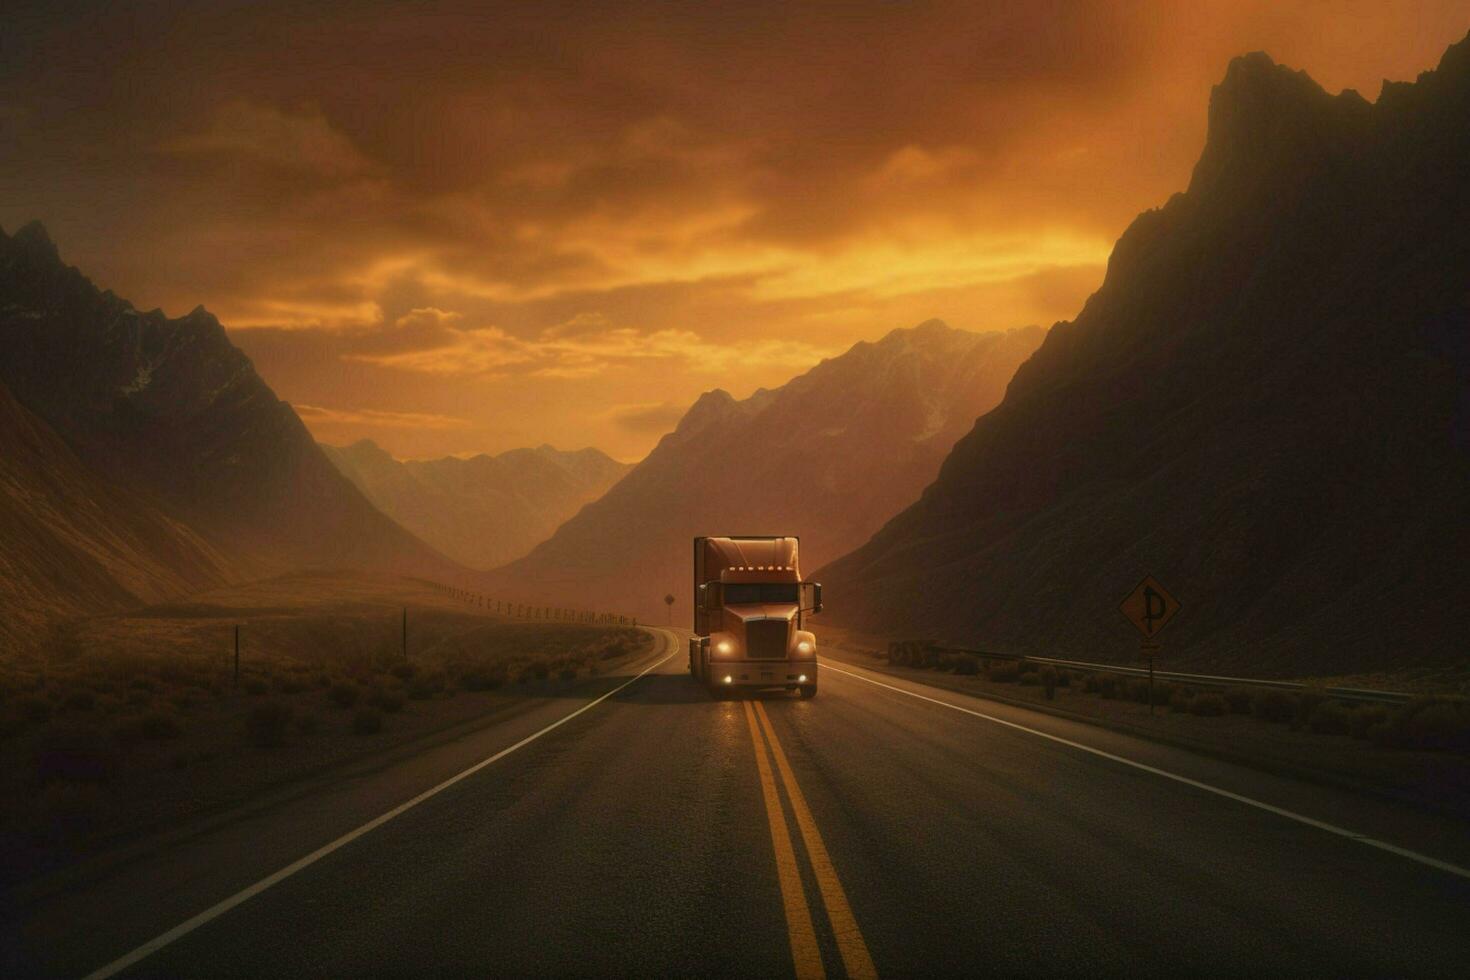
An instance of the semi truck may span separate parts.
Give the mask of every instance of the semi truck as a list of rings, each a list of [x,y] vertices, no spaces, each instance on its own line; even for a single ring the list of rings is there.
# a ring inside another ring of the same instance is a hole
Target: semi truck
[[[778,688],[797,692],[804,700],[815,696],[817,689],[816,637],[806,627],[806,618],[822,610],[821,584],[802,581],[798,561],[799,539],[795,536],[700,536],[693,539],[693,636],[689,642],[689,669],[694,678],[706,685],[715,698],[724,698],[741,689]]]

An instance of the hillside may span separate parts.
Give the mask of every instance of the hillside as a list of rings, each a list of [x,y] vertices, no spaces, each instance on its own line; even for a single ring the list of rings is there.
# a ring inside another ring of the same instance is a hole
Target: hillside
[[[368,439],[343,447],[322,445],[329,459],[378,509],[445,554],[470,567],[493,568],[526,554],[584,505],[598,498],[632,468],[593,448],[564,453],[548,445],[473,457],[399,461]]]
[[[220,554],[187,528],[161,514],[131,494],[94,476],[44,422],[29,413],[0,383],[0,541],[0,639],[9,644],[40,631],[50,619],[86,612],[122,609],[198,589],[216,587],[228,580],[228,565]]]
[[[1163,638],[1167,660],[1263,674],[1330,674],[1463,659],[1470,490],[1470,183],[1470,43],[1467,39],[1415,83],[1388,83],[1373,105],[1350,91],[1336,96],[1260,53],[1237,58],[1211,96],[1207,144],[1186,192],[1140,216],[1118,241],[1103,285],[1072,322],[1058,324],[1013,381],[1004,401],[956,445],[933,486],[861,548],[822,571],[833,616],[864,629],[1090,659],[1137,657],[1137,638],[1117,610],[1120,600],[1146,572],[1160,579],[1184,607]]]
[[[999,400],[1014,370],[1039,345],[1044,332],[1037,327],[973,334],[933,321],[911,329],[895,330],[876,343],[862,342],[776,389],[760,391],[739,402],[722,389],[705,393],[654,450],[602,498],[587,506],[526,557],[492,574],[485,587],[504,594],[541,598],[566,597],[648,618],[664,617],[663,594],[679,596],[681,617],[687,615],[690,538],[699,533],[784,533],[801,535],[803,564],[808,570],[860,543],[929,482],[956,438]]]
[[[46,423],[88,470],[211,543],[234,567],[255,573],[305,566],[347,566],[429,571],[451,569],[452,564],[380,513],[328,462],[290,406],[276,398],[243,353],[231,344],[219,322],[201,307],[180,319],[138,310],[63,263],[43,227],[33,222],[11,236],[0,231],[0,380],[26,410]]]

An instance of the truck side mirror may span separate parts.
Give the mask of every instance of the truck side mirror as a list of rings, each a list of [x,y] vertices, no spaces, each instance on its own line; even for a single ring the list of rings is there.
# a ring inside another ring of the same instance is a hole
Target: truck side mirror
[[[820,583],[812,582],[802,582],[801,587],[801,609],[814,614],[822,611],[822,587]]]
[[[706,612],[712,612],[718,610],[721,606],[720,583],[707,583],[699,585],[699,596],[700,608]]]

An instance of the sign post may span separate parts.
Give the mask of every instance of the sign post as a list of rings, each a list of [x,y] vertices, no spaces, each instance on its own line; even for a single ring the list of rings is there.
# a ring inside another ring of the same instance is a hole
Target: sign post
[[[1125,598],[1120,607],[1123,614],[1142,634],[1140,650],[1148,665],[1148,700],[1150,715],[1154,710],[1154,659],[1162,647],[1154,638],[1172,619],[1179,609],[1179,604],[1152,576],[1147,576]]]

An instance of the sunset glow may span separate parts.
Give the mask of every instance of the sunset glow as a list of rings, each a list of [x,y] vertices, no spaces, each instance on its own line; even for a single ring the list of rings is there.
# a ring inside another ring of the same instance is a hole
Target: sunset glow
[[[854,5],[823,13],[776,4],[711,7],[531,5],[495,10],[362,5],[307,17],[267,9],[98,10],[84,30],[38,11],[14,17],[0,93],[0,130],[7,148],[0,221],[9,230],[38,217],[102,286],[176,316],[203,302],[323,441],[372,437],[401,457],[502,450],[522,445],[597,446],[625,460],[642,456],[702,390],[722,385],[738,397],[781,382],[855,343],[935,316],[964,329],[997,329],[1070,318],[1100,281],[1112,243],[1134,215],[1184,187],[1203,140],[1208,93],[1232,55],[1260,48],[1334,89],[1355,87],[1374,99],[1383,78],[1410,78],[1466,29],[1463,4],[1193,4],[1186,23],[1172,4]]]

